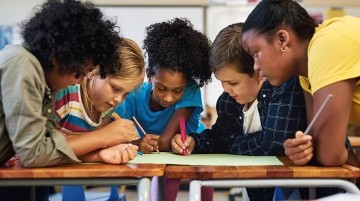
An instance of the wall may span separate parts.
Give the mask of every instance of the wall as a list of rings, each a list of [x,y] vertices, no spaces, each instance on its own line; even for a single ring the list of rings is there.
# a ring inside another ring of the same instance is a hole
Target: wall
[[[245,20],[249,12],[253,9],[253,5],[241,5],[247,0],[232,0],[228,1],[222,0],[216,0],[216,2],[223,2],[209,5],[207,0],[93,0],[100,8],[104,10],[105,14],[117,20],[121,28],[121,35],[132,38],[141,45],[144,35],[145,27],[152,23],[169,19],[180,16],[189,18],[193,23],[195,28],[206,33],[212,41],[220,30],[229,24]],[[20,43],[21,39],[17,33],[16,24],[27,18],[32,12],[34,6],[43,3],[43,0],[0,0],[0,25],[13,25],[15,29],[15,34],[14,43]],[[310,12],[317,14],[321,14],[325,16],[327,11],[330,7],[339,6],[343,7],[346,14],[360,17],[360,0],[305,0],[301,3]],[[220,83],[213,77],[213,82],[204,88],[203,92],[205,101],[209,106],[214,107],[219,96],[223,91]]]

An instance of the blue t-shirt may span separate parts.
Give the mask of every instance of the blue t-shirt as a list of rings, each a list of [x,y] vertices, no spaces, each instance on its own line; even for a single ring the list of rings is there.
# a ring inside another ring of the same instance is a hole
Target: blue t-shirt
[[[155,112],[150,109],[150,96],[152,89],[152,85],[146,81],[143,85],[133,92],[128,95],[124,102],[117,106],[115,112],[123,118],[131,120],[134,115],[136,118],[147,133],[154,134],[161,134],[167,125],[169,121],[173,115],[176,109],[180,108],[189,107],[195,107],[192,114],[186,125],[186,133],[201,133],[206,127],[201,121],[201,115],[200,115],[203,110],[200,87],[194,84],[188,84],[182,97],[180,101],[160,111],[155,111]],[[141,130],[137,127],[139,135],[143,136]]]

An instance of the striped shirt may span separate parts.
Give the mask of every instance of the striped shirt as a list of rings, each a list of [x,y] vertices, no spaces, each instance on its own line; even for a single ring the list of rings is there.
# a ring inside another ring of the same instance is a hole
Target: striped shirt
[[[103,113],[100,119],[96,122],[93,121],[86,112],[86,111],[82,103],[80,91],[80,84],[75,84],[77,85],[70,86],[62,90],[56,94],[56,100],[55,107],[56,119],[58,123],[58,129],[62,130],[65,133],[80,132],[84,132],[93,130],[102,124],[102,120],[109,112]]]

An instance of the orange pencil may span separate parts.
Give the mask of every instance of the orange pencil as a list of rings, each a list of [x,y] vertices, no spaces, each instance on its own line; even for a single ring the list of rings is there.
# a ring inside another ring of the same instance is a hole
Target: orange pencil
[[[118,120],[122,119],[121,118],[118,114],[114,112],[112,115],[114,118],[114,119]]]

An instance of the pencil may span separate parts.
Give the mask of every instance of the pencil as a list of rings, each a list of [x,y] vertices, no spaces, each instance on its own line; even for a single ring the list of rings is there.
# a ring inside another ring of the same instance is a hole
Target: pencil
[[[143,133],[145,136],[146,134],[146,132],[145,131],[135,117],[133,116],[132,118],[136,124],[140,129]]]
[[[185,124],[185,120],[184,116],[180,116],[180,120],[179,118],[180,124],[180,129],[181,139],[183,143],[185,142],[186,138],[186,131]],[[187,149],[183,149],[183,151],[182,155],[185,156],[187,155]]]
[[[121,118],[118,114],[114,112],[112,115],[115,120],[120,120]]]
[[[134,116],[132,116],[132,118],[136,124],[140,129],[143,133],[145,136],[146,134],[146,133],[142,126],[140,124]],[[159,154],[160,153],[157,147],[156,150]]]
[[[320,114],[323,110],[329,101],[333,96],[332,94],[329,94],[322,104],[320,108],[317,112],[312,120],[308,126],[304,133],[305,135],[308,134],[308,133],[312,128],[315,122],[318,118]]]

